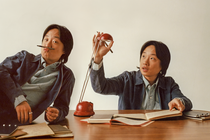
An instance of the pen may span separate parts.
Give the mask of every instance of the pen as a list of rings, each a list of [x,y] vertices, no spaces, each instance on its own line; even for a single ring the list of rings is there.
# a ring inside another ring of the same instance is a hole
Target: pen
[[[103,42],[104,42],[106,47],[108,47],[108,43],[107,45],[106,41],[103,40]],[[113,53],[112,49],[110,49],[110,52]],[[99,33],[98,30],[97,33]],[[100,39],[99,38],[99,40],[100,40]]]
[[[108,47],[108,44],[104,41],[106,46]],[[110,48],[110,52],[113,53],[113,52]]]
[[[47,48],[50,50],[54,50],[56,49],[52,48],[40,45],[37,45],[38,47]]]
[[[48,110],[48,109],[46,109],[45,111],[47,114]],[[53,108],[51,105],[49,108]]]

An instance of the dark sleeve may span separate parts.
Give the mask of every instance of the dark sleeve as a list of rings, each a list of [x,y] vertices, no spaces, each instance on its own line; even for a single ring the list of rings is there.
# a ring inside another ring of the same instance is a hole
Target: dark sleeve
[[[57,108],[59,111],[59,115],[57,119],[52,122],[53,123],[55,123],[61,121],[68,115],[70,102],[71,97],[75,81],[75,78],[71,70],[67,71],[69,72],[64,73],[63,81],[62,86],[61,88],[58,96],[54,102],[54,103],[53,107]],[[46,118],[46,114],[45,117],[46,121],[47,120]]]
[[[118,76],[111,78],[105,78],[104,69],[103,64],[99,70],[91,70],[90,76],[91,80],[92,87],[95,92],[107,95],[118,95],[123,92],[124,82],[125,76],[125,72]]]
[[[189,99],[185,96],[183,94],[179,88],[178,84],[171,78],[170,79],[171,87],[171,91],[172,99],[176,98],[180,98],[183,99],[185,106],[185,111],[193,109],[192,108],[192,103],[190,99]]]
[[[0,90],[4,92],[9,98],[12,103],[14,103],[16,97],[18,97],[20,95],[25,95],[20,86],[14,79],[13,77],[17,75],[17,72],[21,65],[26,55],[26,52],[24,51],[22,51],[13,56],[9,57],[6,58],[0,65]]]

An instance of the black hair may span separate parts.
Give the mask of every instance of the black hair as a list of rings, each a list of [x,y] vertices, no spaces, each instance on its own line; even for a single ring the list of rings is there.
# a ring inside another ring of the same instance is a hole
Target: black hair
[[[170,62],[171,56],[170,57],[170,52],[168,48],[164,43],[157,41],[152,40],[147,42],[142,46],[140,53],[140,58],[141,60],[141,56],[143,52],[147,47],[151,45],[155,46],[156,54],[159,60],[161,61],[161,65],[162,69],[160,73],[159,72],[159,76],[165,76],[167,70]]]
[[[65,54],[62,55],[60,59],[60,60],[64,60],[64,64],[65,63],[68,61],[68,57],[70,54],[73,48],[73,38],[71,33],[66,27],[56,24],[52,24],[48,26],[45,30],[43,34],[42,40],[42,42],[44,38],[48,31],[50,31],[52,29],[57,29],[59,30],[60,38],[60,39],[64,46],[64,50]]]

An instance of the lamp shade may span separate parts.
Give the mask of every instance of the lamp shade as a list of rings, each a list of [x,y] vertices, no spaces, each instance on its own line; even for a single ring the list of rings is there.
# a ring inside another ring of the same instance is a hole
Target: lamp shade
[[[87,117],[91,116],[95,114],[93,110],[93,103],[87,101],[83,101],[79,103],[78,102],[76,109],[76,111],[74,113],[75,116],[83,117]]]
[[[107,41],[112,41],[113,39],[111,35],[107,33],[102,34],[99,38],[98,36],[98,40]]]

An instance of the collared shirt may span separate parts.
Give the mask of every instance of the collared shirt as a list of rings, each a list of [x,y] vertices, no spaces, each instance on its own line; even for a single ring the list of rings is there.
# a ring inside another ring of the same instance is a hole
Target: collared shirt
[[[98,64],[94,63],[94,61],[92,61],[92,69],[95,70],[99,70],[103,63],[103,61],[102,61]]]
[[[50,65],[46,66],[46,64],[45,60],[41,57],[41,64],[39,69],[31,78],[28,82],[27,82],[21,87],[23,91],[26,95],[26,97],[25,97],[22,95],[16,98],[15,103],[15,107],[19,104],[24,101],[27,101],[32,108],[35,108],[37,104],[46,98],[46,93],[51,89],[55,82],[58,74],[58,67],[60,64],[60,62],[56,62]]]
[[[160,103],[158,98],[157,87],[157,86],[159,79],[157,79],[155,83],[152,85],[150,85],[146,78],[143,76],[144,85],[145,87],[145,91],[141,107],[142,110],[159,110],[160,108]]]

